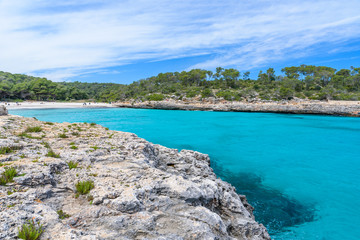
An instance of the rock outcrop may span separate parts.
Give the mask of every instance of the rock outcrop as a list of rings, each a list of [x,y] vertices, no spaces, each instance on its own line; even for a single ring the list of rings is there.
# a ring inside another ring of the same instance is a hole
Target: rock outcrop
[[[0,117],[0,178],[9,169],[16,169],[16,176],[4,186],[0,185],[0,239],[15,239],[22,225],[29,219],[44,225],[43,239],[207,239],[270,239],[265,227],[254,220],[251,207],[247,202],[245,196],[238,195],[230,184],[218,179],[210,167],[208,155],[192,151],[171,149],[148,142],[131,133],[112,131],[98,125],[82,123],[72,124],[67,123],[59,124],[41,122],[34,119],[8,115]],[[94,185],[90,192],[82,195],[80,189],[75,186],[84,181]]]
[[[209,111],[238,112],[258,112],[281,113],[304,114],[313,114],[330,115],[349,116],[360,117],[360,102],[354,101],[353,103],[337,101],[333,103],[329,102],[313,101],[286,101],[276,102],[272,101],[254,102],[229,102],[225,101],[221,102],[220,101],[214,102],[190,101],[191,102],[168,100],[170,101],[159,101],[137,102],[121,102],[115,103],[115,106],[129,108],[140,108],[174,110],[186,110]]]
[[[8,113],[8,112],[5,106],[1,105],[0,106],[0,116],[7,115]]]

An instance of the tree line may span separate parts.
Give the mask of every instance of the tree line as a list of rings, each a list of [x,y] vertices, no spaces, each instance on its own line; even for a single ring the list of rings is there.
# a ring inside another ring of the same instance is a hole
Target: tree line
[[[256,79],[250,79],[250,72],[241,72],[233,68],[226,69],[219,67],[214,71],[195,69],[188,71],[160,73],[158,75],[136,81],[128,85],[111,83],[58,82],[53,82],[45,78],[34,77],[21,74],[13,74],[0,71],[0,100],[66,100],[75,100],[120,101],[132,99],[145,101],[150,100],[162,100],[166,98],[182,99],[187,98],[206,98],[210,97],[221,98],[228,100],[249,100],[253,99],[272,100],[290,99],[294,98],[324,100],[328,99],[341,100],[360,100],[360,68],[341,69],[337,70],[333,68],[324,66],[303,65],[282,68],[282,74],[276,75],[274,69],[270,68],[264,72],[260,71]]]

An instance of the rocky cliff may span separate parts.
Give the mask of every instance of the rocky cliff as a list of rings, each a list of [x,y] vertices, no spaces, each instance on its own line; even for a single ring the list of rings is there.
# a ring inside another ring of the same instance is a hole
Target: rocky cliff
[[[4,107],[6,106],[0,105],[0,116],[5,115],[9,114],[8,113],[7,109]]]
[[[356,101],[350,102],[335,101],[331,102],[311,101],[283,101],[277,102],[273,101],[253,102],[229,102],[225,101],[221,102],[217,100],[211,101],[178,101],[171,100],[167,101],[159,101],[137,102],[121,102],[115,103],[115,106],[129,108],[143,108],[154,109],[177,110],[187,110],[210,111],[237,112],[258,112],[281,113],[304,114],[311,114],[332,115],[347,116],[360,117],[360,102]]]
[[[130,133],[111,131],[98,125],[83,123],[71,124],[67,123],[59,124],[41,122],[34,119],[8,115],[0,117],[0,193],[0,239],[15,239],[22,225],[29,220],[43,225],[42,239],[207,239],[270,239],[265,227],[254,220],[251,207],[247,202],[245,196],[238,195],[230,184],[218,179],[210,167],[208,155],[192,151],[171,149],[150,143]],[[13,178],[8,177],[10,171],[13,171]]]

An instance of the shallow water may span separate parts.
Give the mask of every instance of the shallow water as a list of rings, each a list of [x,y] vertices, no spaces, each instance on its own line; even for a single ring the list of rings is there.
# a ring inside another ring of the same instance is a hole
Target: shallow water
[[[152,142],[164,145],[171,148],[196,150],[210,155],[212,166],[218,176],[234,185],[239,193],[246,194],[249,201],[255,208],[256,220],[267,226],[273,239],[305,239],[309,240],[322,239],[357,239],[360,235],[360,183],[359,179],[360,161],[360,118],[262,113],[200,112],[132,109],[49,109],[47,110],[9,110],[11,114],[33,117],[44,121],[65,122],[95,122],[111,129],[132,132]]]

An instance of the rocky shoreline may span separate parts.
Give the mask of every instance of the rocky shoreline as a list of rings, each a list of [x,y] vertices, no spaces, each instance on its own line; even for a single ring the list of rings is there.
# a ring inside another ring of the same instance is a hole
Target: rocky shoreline
[[[32,118],[8,115],[0,117],[0,202],[0,239],[15,239],[22,225],[29,220],[42,224],[44,230],[41,239],[184,239],[271,239],[264,226],[256,222],[252,213],[253,208],[248,204],[245,197],[236,193],[233,186],[217,178],[210,166],[210,160],[208,155],[193,151],[171,149],[148,142],[131,133],[112,131],[99,125],[86,123],[56,123],[42,122]],[[13,169],[16,173],[13,179],[4,177],[9,169]],[[89,191],[85,192],[79,186],[83,183],[90,183]]]
[[[309,114],[332,115],[345,116],[360,117],[360,102],[356,101],[351,102],[349,101],[330,101],[326,102],[318,101],[283,101],[279,102],[269,101],[243,102],[231,102],[214,100],[206,101],[191,101],[169,100],[164,101],[132,102],[118,102],[113,105],[123,108],[134,108],[153,109],[176,110],[208,111],[235,112],[259,112],[280,113],[303,114]]]

